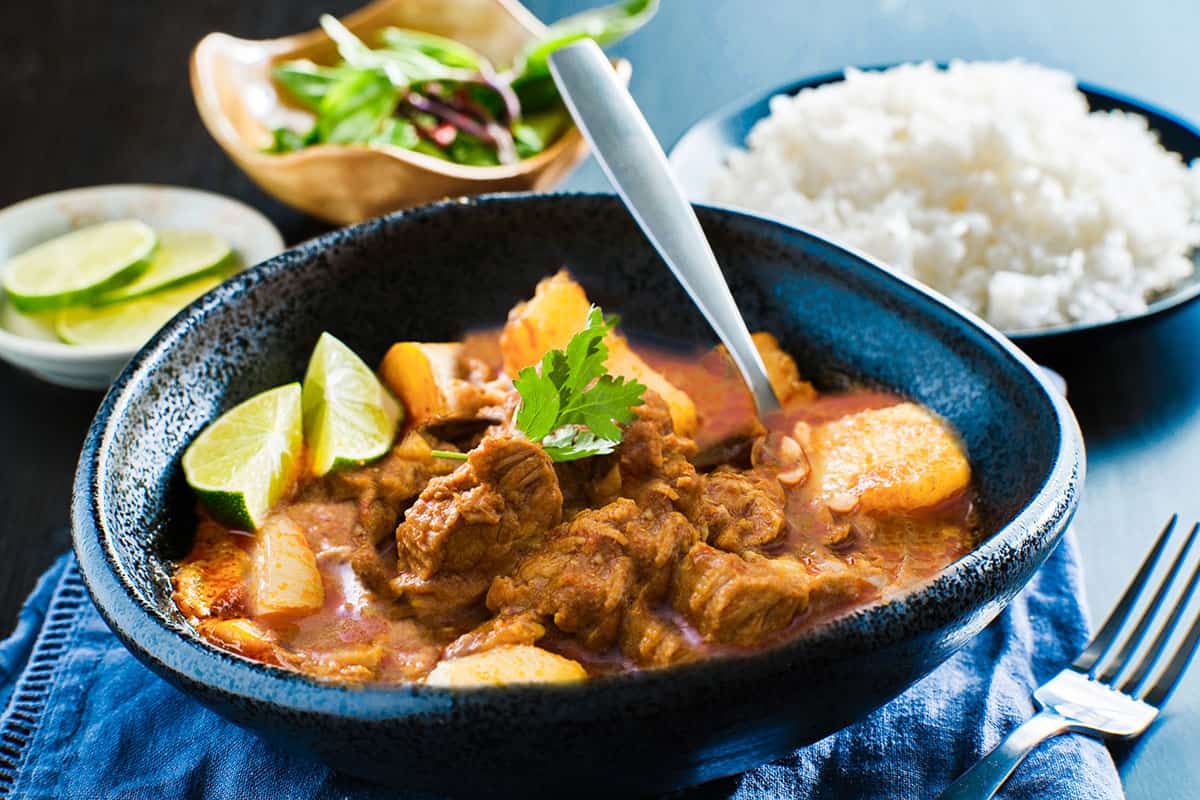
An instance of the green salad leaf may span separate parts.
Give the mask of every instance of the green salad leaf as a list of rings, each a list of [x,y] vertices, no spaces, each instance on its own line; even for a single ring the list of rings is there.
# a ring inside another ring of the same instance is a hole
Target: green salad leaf
[[[320,16],[320,25],[336,46],[342,62],[330,67],[304,59],[282,62],[271,69],[276,82],[297,102],[312,110],[317,118],[308,133],[279,127],[264,151],[285,154],[318,144],[386,145],[407,149],[456,163],[475,166],[509,164],[541,153],[567,130],[571,122],[547,68],[547,57],[552,50],[583,38],[591,38],[603,45],[613,44],[644,25],[657,11],[659,0],[625,0],[615,5],[583,12],[551,24],[545,35],[529,45],[508,69],[497,69],[487,58],[464,43],[431,33],[394,27],[382,29],[372,47],[330,14]]]
[[[277,64],[271,72],[275,78],[296,100],[313,109],[318,108],[323,98],[330,88],[354,69],[343,66],[329,67],[316,64],[308,60],[295,60]]]
[[[657,12],[660,0],[628,0],[613,5],[587,10],[558,21],[549,26],[545,36],[530,44],[517,60],[517,74],[525,78],[549,75],[548,57],[552,51],[582,39],[590,38],[602,47],[606,47],[619,41],[644,26]]]
[[[410,120],[399,118],[390,118],[384,121],[379,131],[367,141],[372,144],[384,144],[409,149],[417,149],[421,142],[415,126]]]
[[[419,53],[432,59],[445,66],[473,70],[479,70],[485,60],[470,47],[451,39],[423,32],[393,27],[388,27],[379,34],[385,48],[400,53]]]
[[[384,121],[390,117],[395,108],[398,99],[396,87],[382,71],[371,69],[362,69],[349,72],[329,88],[320,101],[316,130],[320,141],[336,144],[353,143],[367,140],[379,131]]]
[[[568,112],[561,107],[554,110],[525,115],[521,120],[513,126],[513,136],[518,155],[522,158],[527,158],[543,151],[559,138],[570,125],[571,120]]]

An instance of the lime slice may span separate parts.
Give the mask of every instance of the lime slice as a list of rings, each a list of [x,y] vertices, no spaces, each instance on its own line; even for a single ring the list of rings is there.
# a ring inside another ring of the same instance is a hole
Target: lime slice
[[[94,304],[105,304],[133,299],[180,285],[199,278],[223,273],[233,259],[232,249],[225,241],[213,234],[202,231],[177,231],[163,230],[158,232],[158,246],[146,270],[132,282],[104,294],[95,300]]]
[[[187,481],[213,516],[231,526],[246,530],[256,530],[292,484],[302,454],[303,440],[301,387],[299,383],[291,383],[256,395],[225,413],[201,432],[184,453],[182,464]]]
[[[183,308],[221,282],[220,277],[210,277],[191,282],[177,288],[120,303],[97,306],[78,306],[58,311],[55,329],[60,339],[69,344],[103,347],[138,348]]]
[[[303,383],[303,404],[305,437],[310,449],[312,472],[321,476],[335,469],[362,464],[383,456],[392,445],[402,413],[400,405],[367,365],[349,348],[329,333],[323,333],[313,351]]]
[[[21,337],[58,343],[60,341],[55,330],[57,312],[52,311],[26,315],[16,310],[12,303],[0,294],[0,327]]]
[[[103,293],[132,281],[146,270],[157,243],[157,237],[152,229],[140,221],[130,219],[104,223],[77,230],[43,243],[10,259],[4,269],[3,286],[16,308],[25,313],[54,309],[89,301]]]

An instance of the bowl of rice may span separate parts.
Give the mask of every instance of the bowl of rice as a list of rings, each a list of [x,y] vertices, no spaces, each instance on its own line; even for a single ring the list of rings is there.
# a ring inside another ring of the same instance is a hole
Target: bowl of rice
[[[932,287],[1019,341],[1036,343],[1157,316],[1200,297],[1200,130],[1165,111],[1076,79],[1068,73],[1025,62],[954,62],[947,65],[920,63],[846,70],[812,77],[725,108],[693,126],[672,149],[670,161],[690,198],[762,215],[830,237]]]

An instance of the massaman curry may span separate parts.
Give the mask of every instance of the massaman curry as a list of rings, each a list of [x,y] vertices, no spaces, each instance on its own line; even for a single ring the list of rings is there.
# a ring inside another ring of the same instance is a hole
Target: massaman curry
[[[534,298],[514,307],[504,328],[449,343],[399,343],[355,385],[378,384],[387,435],[379,458],[339,460],[328,453],[336,415],[313,422],[323,390],[329,408],[338,407],[330,371],[318,382],[311,364],[304,386],[304,443],[256,522],[238,523],[219,502],[202,502],[194,546],[174,572],[175,602],[191,624],[211,643],[249,658],[336,682],[417,682],[445,686],[574,680],[614,672],[660,667],[770,645],[849,610],[890,597],[937,572],[972,548],[974,533],[970,468],[955,433],[932,412],[894,395],[864,390],[819,394],[769,333],[754,336],[785,410],[761,422],[729,358],[720,348],[700,354],[632,346],[589,303],[581,287],[563,272],[539,283]]]

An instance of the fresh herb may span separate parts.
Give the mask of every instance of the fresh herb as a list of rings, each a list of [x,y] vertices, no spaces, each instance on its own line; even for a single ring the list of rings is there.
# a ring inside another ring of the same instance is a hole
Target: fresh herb
[[[522,398],[515,419],[517,428],[529,439],[541,443],[553,461],[568,461],[612,452],[624,436],[619,424],[631,423],[635,418],[634,408],[642,404],[642,396],[646,389],[642,383],[609,374],[605,365],[609,353],[604,338],[616,324],[616,318],[605,319],[600,309],[593,306],[589,311],[586,327],[571,338],[565,350],[550,350],[544,355],[539,369],[528,367],[520,371],[513,384]]]
[[[431,455],[436,458],[460,461],[466,461],[468,458],[468,454],[455,451],[448,451],[435,449],[431,449]]]
[[[332,16],[321,16],[321,25],[336,45],[343,63],[326,67],[305,59],[283,62],[272,70],[277,81],[295,100],[315,111],[316,121],[308,133],[278,127],[266,152],[285,153],[324,143],[395,146],[466,165],[489,166],[513,163],[546,150],[571,123],[547,69],[551,51],[583,38],[592,38],[605,47],[636,31],[656,13],[659,0],[627,0],[612,6],[594,9],[560,20],[548,28],[545,36],[530,44],[507,70],[499,71],[482,55],[460,42],[423,32],[388,27],[380,33],[378,47],[372,49]]]

